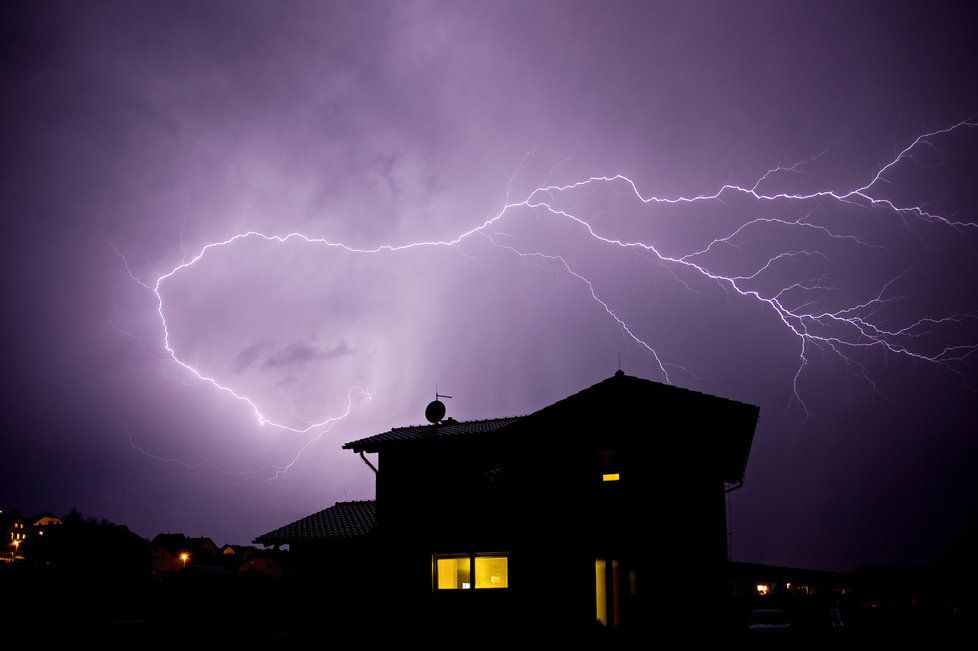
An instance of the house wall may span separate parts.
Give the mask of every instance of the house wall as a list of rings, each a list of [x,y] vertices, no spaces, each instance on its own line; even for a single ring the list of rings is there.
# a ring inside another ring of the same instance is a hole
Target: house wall
[[[464,629],[469,618],[572,630],[590,628],[595,620],[595,558],[618,562],[620,584],[619,623],[629,627],[670,625],[715,615],[720,607],[725,582],[726,540],[721,448],[714,443],[725,427],[722,416],[693,404],[652,405],[632,402],[631,408],[622,405],[596,410],[580,404],[542,411],[502,435],[473,436],[393,447],[380,453],[377,487],[379,534],[385,542],[393,605],[411,622],[434,617],[439,626],[455,624]],[[432,591],[432,553],[509,552],[509,589],[504,591]],[[601,482],[605,470],[620,472],[620,482]]]

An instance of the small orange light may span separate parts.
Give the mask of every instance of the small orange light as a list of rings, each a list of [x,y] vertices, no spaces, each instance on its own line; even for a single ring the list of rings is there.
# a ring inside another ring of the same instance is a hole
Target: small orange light
[[[756,587],[757,593],[762,596],[764,596],[768,594],[770,590],[769,586],[766,584],[757,584]]]
[[[620,480],[620,473],[606,473],[602,475],[602,482],[615,482]]]

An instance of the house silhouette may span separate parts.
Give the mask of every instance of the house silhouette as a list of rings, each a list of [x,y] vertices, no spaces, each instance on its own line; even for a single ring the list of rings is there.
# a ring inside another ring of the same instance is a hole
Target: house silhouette
[[[330,616],[377,630],[407,632],[463,640],[527,629],[548,637],[596,634],[642,636],[666,626],[720,624],[727,580],[726,492],[742,484],[759,409],[754,406],[618,373],[614,376],[526,416],[460,422],[450,418],[433,424],[398,428],[343,445],[359,455],[376,473],[376,501],[342,502],[254,539],[259,545],[290,545],[307,613],[318,621]],[[379,453],[376,469],[363,454]]]

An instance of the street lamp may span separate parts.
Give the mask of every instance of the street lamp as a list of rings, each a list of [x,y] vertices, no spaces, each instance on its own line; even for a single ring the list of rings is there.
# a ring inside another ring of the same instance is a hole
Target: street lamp
[[[185,552],[184,552],[179,555],[179,557],[182,562],[184,569],[186,566],[187,562],[189,559],[189,554]]]

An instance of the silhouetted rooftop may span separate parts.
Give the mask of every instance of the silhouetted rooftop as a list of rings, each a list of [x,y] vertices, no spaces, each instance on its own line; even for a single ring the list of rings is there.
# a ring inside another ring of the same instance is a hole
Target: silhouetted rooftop
[[[155,548],[162,548],[174,554],[185,551],[189,544],[189,540],[187,536],[181,533],[160,533],[152,539],[150,545]]]
[[[333,506],[305,517],[255,538],[254,543],[266,545],[287,544],[295,542],[308,542],[355,538],[369,535],[376,528],[376,502],[371,500],[338,502]]]
[[[730,424],[715,440],[725,459],[724,480],[733,483],[742,481],[759,412],[758,407],[725,398],[629,375],[618,370],[614,375],[528,415],[524,416],[468,421],[455,421],[451,419],[434,424],[395,428],[383,433],[346,443],[342,448],[362,452],[378,452],[391,446],[429,440],[440,440],[463,436],[502,432],[516,423],[529,423],[535,419],[547,419],[555,414],[577,412],[584,414],[593,414],[597,405],[606,413],[631,405],[646,405],[650,411],[661,405],[691,414],[710,413],[722,418]],[[539,428],[539,435],[548,436],[547,428]]]

